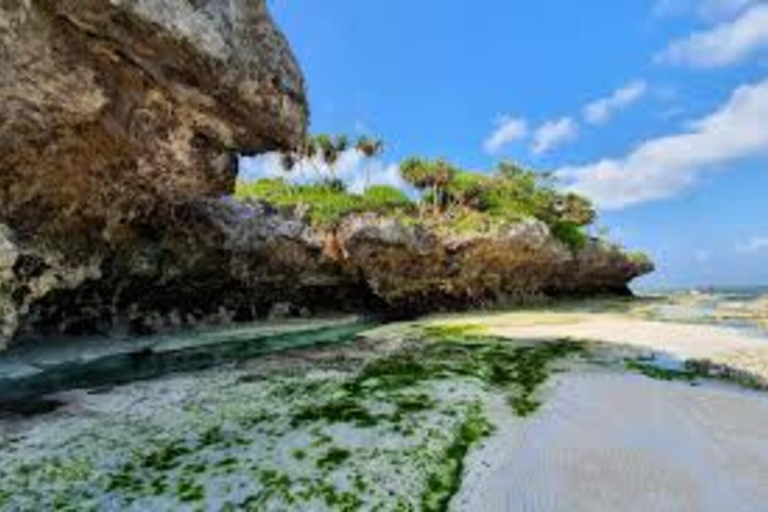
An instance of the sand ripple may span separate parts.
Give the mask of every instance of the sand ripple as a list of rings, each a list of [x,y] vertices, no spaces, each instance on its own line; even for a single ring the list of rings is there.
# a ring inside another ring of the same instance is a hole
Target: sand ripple
[[[653,381],[639,376],[606,374],[565,374],[538,414],[525,421],[511,418],[500,402],[494,418],[500,427],[497,435],[470,457],[467,476],[462,490],[453,502],[454,509],[472,511],[598,512],[695,511],[764,511],[768,502],[768,396],[719,386],[692,387],[686,384]]]

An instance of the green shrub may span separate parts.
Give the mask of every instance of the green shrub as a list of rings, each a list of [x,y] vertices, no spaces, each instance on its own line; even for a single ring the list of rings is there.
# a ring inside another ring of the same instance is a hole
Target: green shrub
[[[259,198],[277,205],[282,205],[292,198],[291,189],[294,187],[281,178],[265,178],[251,182],[238,181],[236,185],[235,196],[240,199],[251,197]]]
[[[651,265],[652,261],[650,257],[646,254],[640,251],[632,251],[627,253],[626,254],[628,260],[634,264],[642,266],[647,265]]]
[[[248,183],[238,183],[236,190],[236,197],[240,199],[251,197],[262,199],[278,206],[290,206],[302,204],[309,206],[309,217],[312,223],[320,226],[331,227],[338,223],[343,217],[349,214],[366,209],[362,197],[345,191],[343,183],[336,180],[330,180],[315,184],[297,185],[288,184],[284,179],[263,179]]]
[[[458,171],[446,188],[450,199],[460,205],[483,211],[487,207],[486,203],[489,190],[492,184],[492,180],[488,177],[481,174],[462,171]]]
[[[552,234],[571,249],[576,250],[583,249],[587,241],[587,236],[583,231],[581,227],[572,223],[557,223],[551,226]]]
[[[412,202],[405,193],[398,188],[386,185],[375,185],[366,189],[363,195],[363,199],[366,207],[372,210],[379,211],[387,211],[394,208],[405,208],[411,206]]]
[[[516,223],[526,219],[536,219],[548,225],[553,235],[573,250],[583,249],[588,239],[584,229],[596,220],[596,211],[589,200],[574,193],[558,191],[552,174],[537,172],[511,162],[500,162],[493,173],[486,174],[462,170],[445,160],[414,157],[400,163],[400,174],[404,181],[419,191],[420,197],[413,202],[403,190],[387,185],[370,186],[361,194],[350,193],[332,171],[321,177],[319,183],[294,185],[281,178],[262,179],[251,183],[237,183],[237,198],[258,197],[279,206],[306,205],[310,221],[317,226],[334,227],[347,215],[366,211],[396,217],[406,223],[422,223],[435,230],[450,232],[488,232],[498,227]],[[368,157],[378,155],[383,149],[382,141],[362,137],[352,145],[346,137],[318,136],[307,138],[306,144],[289,157],[293,162],[321,160],[332,170],[341,152],[353,149]],[[643,265],[651,262],[645,254],[629,253],[629,260]]]

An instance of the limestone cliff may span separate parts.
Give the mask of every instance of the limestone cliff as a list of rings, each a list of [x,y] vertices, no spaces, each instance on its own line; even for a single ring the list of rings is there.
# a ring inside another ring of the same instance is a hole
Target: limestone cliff
[[[292,147],[303,137],[308,115],[302,75],[284,39],[269,18],[264,0],[18,0],[0,1],[0,217],[26,239],[45,235],[66,236],[69,245],[87,236],[86,244],[123,237],[126,224],[167,204],[200,197],[219,197],[234,187],[237,153],[252,153]]]

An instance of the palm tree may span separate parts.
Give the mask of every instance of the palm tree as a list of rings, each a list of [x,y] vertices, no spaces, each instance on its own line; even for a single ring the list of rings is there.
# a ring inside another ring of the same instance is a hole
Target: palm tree
[[[449,185],[446,191],[451,200],[458,206],[472,208],[478,210],[482,208],[485,196],[487,195],[491,187],[491,180],[486,176],[476,172],[458,171]]]
[[[300,162],[305,163],[314,169],[320,182],[325,182],[330,186],[336,188],[340,187],[336,169],[337,165],[342,155],[352,147],[347,136],[343,135],[333,136],[325,134],[320,134],[313,136],[308,136],[298,149],[292,152],[281,154],[280,159],[282,168],[287,171],[293,170]],[[367,159],[380,154],[383,150],[383,142],[375,138],[360,138],[353,148],[363,154]],[[326,167],[328,175],[324,176],[322,166]],[[366,176],[366,187],[368,179]]]
[[[432,161],[423,160],[418,158],[409,158],[402,163],[400,167],[401,177],[408,183],[420,190],[431,189],[431,197],[433,204],[433,211],[438,212],[444,198],[444,192],[453,179],[456,173],[455,168],[443,159]]]
[[[368,158],[371,158],[382,153],[384,147],[383,142],[379,139],[370,138],[367,136],[361,136],[357,141],[355,146],[358,151]]]
[[[361,136],[357,141],[355,145],[355,149],[364,156],[369,159],[379,155],[383,152],[384,147],[383,142],[379,139],[375,139],[365,136]],[[364,189],[367,190],[370,182],[370,166],[366,166],[365,173]]]

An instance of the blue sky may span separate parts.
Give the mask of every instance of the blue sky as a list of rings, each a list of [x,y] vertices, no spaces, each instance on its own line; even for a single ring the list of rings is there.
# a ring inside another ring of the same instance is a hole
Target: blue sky
[[[270,9],[290,40],[306,76],[312,110],[312,132],[370,133],[384,138],[388,150],[375,165],[382,181],[393,181],[395,163],[408,155],[442,156],[470,169],[489,169],[499,159],[512,158],[531,167],[558,171],[565,185],[588,195],[600,205],[601,223],[627,247],[646,249],[656,259],[660,270],[641,284],[652,286],[748,285],[768,283],[768,2],[751,0],[545,0],[531,1],[386,0],[270,0]]]

